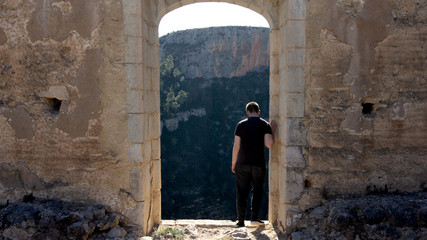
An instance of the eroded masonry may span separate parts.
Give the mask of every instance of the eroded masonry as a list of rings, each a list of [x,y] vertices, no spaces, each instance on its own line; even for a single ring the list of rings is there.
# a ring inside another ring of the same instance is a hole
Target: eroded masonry
[[[103,204],[128,217],[148,232],[160,220],[160,122],[158,24],[165,14],[179,7],[200,0],[72,0],[0,0],[0,200],[17,201],[30,192],[37,197]],[[325,199],[341,194],[360,194],[386,188],[390,191],[420,191],[426,188],[427,156],[426,58],[427,3],[420,0],[325,0],[319,1],[297,0],[231,0],[223,1],[240,5],[262,14],[270,24],[270,117],[279,123],[276,143],[270,155],[270,185],[269,220],[283,231],[291,228],[303,210],[317,206]]]

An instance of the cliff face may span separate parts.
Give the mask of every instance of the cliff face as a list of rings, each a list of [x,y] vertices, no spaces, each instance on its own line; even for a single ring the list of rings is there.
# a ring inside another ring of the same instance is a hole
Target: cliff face
[[[196,29],[176,32],[169,34],[160,38],[160,58],[162,60],[169,55],[173,55],[176,62],[177,67],[182,71],[186,78],[191,78],[202,77],[207,79],[214,78],[227,78],[244,76],[247,73],[269,65],[269,28],[241,27],[218,27],[214,28]]]

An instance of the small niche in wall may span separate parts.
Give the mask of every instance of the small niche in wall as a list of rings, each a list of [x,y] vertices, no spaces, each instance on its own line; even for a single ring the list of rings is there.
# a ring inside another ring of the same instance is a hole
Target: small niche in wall
[[[376,106],[374,105],[379,102],[378,101],[378,100],[370,98],[367,98],[363,99],[361,104],[362,108],[362,112],[364,116],[371,116],[374,112]]]
[[[370,114],[372,113],[374,108],[374,104],[372,103],[365,102],[363,103],[362,104],[362,113],[365,114]]]
[[[311,187],[313,183],[312,182],[311,180],[307,179],[305,179],[304,182],[304,187],[307,188]]]
[[[50,113],[51,112],[55,114],[58,114],[59,113],[62,102],[62,101],[56,98],[47,98],[50,109]]]

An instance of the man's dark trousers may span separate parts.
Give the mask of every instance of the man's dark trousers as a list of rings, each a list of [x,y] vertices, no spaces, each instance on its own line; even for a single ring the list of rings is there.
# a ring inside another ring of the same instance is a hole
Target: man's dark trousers
[[[238,215],[238,219],[240,223],[245,220],[247,200],[250,192],[251,182],[253,186],[253,193],[251,207],[251,220],[256,220],[260,209],[263,192],[264,179],[266,170],[265,167],[260,167],[248,165],[237,165],[235,169],[236,191],[236,204]]]

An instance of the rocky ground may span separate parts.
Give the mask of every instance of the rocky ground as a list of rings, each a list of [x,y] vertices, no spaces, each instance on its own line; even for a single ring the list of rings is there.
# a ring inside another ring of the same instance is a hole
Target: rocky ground
[[[23,202],[4,205],[0,207],[0,239],[17,239],[21,240],[34,239],[34,240],[57,239],[136,239],[141,236],[139,229],[131,225],[127,219],[119,214],[113,213],[103,206],[64,202],[65,201],[36,199],[31,195],[25,197]]]
[[[379,239],[427,239],[427,192],[420,192],[416,193],[409,193],[378,195],[358,196],[360,197],[350,196],[342,197],[331,201],[326,204],[302,213],[301,217],[296,227],[293,232],[286,236],[291,239]]]
[[[239,228],[235,228],[235,222],[219,220],[179,220],[175,221],[167,220],[162,222],[162,225],[153,233],[151,237],[146,237],[147,240],[154,239],[152,240],[161,239],[195,239],[218,240],[235,240],[252,239],[269,240],[284,239],[284,236],[279,232],[273,226],[267,222],[264,226],[251,226],[249,221],[245,222],[246,227]],[[183,235],[165,234],[158,234],[164,232],[166,228],[171,228],[179,230]]]
[[[326,202],[322,206],[302,212],[299,220],[292,232],[284,235],[270,224],[259,227],[251,227],[248,221],[245,228],[234,228],[234,222],[228,221],[202,220],[166,220],[149,236],[142,237],[141,232],[124,217],[119,214],[111,212],[105,206],[65,202],[54,200],[35,199],[31,195],[25,197],[23,202],[0,206],[0,239],[125,239],[142,240],[175,239],[235,240],[252,239],[270,240],[279,239],[344,239],[427,239],[427,192],[412,193],[342,197]]]

